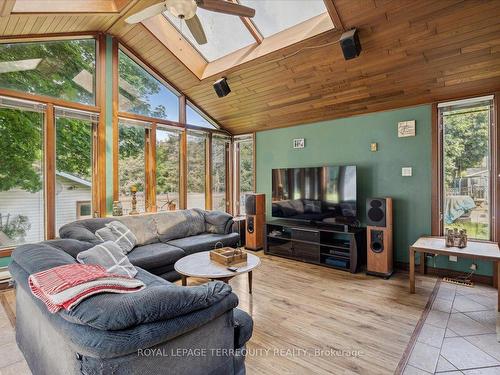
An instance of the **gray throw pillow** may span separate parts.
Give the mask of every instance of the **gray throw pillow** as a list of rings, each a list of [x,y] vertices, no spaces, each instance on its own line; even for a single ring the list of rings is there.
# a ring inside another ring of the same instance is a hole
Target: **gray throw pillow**
[[[113,221],[107,224],[102,228],[96,231],[95,234],[101,241],[111,241],[117,244],[124,254],[128,253],[135,247],[137,243],[137,239],[135,235],[130,231],[126,225],[121,222],[117,221]]]
[[[131,277],[135,277],[137,273],[137,269],[132,265],[127,257],[123,253],[119,246],[115,242],[107,241],[105,243],[99,244],[88,250],[81,252],[77,255],[78,262],[84,264],[95,264],[100,265],[105,268],[107,272],[123,275]]]
[[[225,234],[226,228],[228,221],[232,220],[232,216],[224,212],[220,211],[207,211],[205,214],[205,228],[206,232],[216,234]]]

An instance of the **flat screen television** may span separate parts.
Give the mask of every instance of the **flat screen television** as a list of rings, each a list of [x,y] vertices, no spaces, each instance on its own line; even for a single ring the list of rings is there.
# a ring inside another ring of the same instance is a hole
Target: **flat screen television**
[[[356,177],[356,166],[325,166],[321,167],[272,169],[272,216],[285,219],[315,222],[348,224],[354,222],[357,216],[356,205],[357,198]]]

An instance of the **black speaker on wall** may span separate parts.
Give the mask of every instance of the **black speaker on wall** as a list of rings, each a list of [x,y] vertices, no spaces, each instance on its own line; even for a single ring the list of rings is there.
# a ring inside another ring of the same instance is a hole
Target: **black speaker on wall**
[[[361,46],[357,29],[353,29],[343,33],[340,39],[340,44],[345,60],[349,60],[359,56],[361,50]]]
[[[366,206],[367,208],[366,216],[367,226],[383,227],[387,226],[386,225],[386,221],[387,217],[386,213],[387,209],[386,204],[386,198],[368,198]]]
[[[214,89],[218,96],[219,97],[224,97],[228,95],[231,91],[230,87],[229,86],[225,77],[223,77],[215,82],[213,85]]]

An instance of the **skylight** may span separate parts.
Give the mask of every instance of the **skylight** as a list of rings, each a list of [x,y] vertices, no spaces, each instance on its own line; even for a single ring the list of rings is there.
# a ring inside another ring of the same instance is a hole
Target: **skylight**
[[[254,39],[241,21],[239,17],[208,11],[198,8],[196,13],[200,20],[206,35],[208,42],[203,45],[198,45],[184,22],[178,18],[173,16],[170,12],[165,12],[164,15],[201,54],[206,60],[210,62],[256,42]]]
[[[327,11],[323,0],[309,0],[305,1],[289,0],[240,0],[241,4],[255,9],[256,13],[252,20],[264,37],[268,37],[321,14]]]

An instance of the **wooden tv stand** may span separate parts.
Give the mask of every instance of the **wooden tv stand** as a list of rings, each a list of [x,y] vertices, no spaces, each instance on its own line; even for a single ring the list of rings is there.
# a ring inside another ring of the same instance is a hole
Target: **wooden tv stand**
[[[338,227],[323,225],[318,225],[282,220],[274,220],[265,223],[265,233],[264,250],[266,254],[274,255],[333,268],[349,271],[353,273],[357,272],[366,261],[366,228],[348,226],[345,231],[342,226]]]

